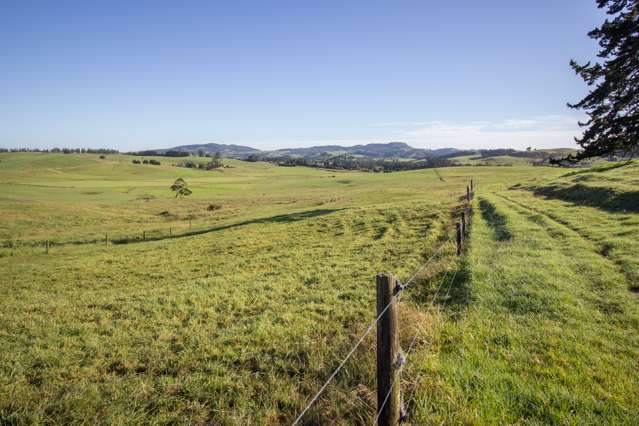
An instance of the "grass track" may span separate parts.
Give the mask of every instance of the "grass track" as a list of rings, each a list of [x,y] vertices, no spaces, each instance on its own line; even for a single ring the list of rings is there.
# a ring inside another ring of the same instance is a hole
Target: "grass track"
[[[468,306],[461,317],[457,310],[442,306],[449,318],[433,343],[436,348],[425,369],[430,373],[429,380],[422,385],[414,410],[417,424],[517,423],[531,424],[633,424],[639,414],[639,383],[636,368],[639,351],[639,312],[636,301],[628,290],[628,280],[617,265],[599,253],[594,245],[563,225],[501,197],[482,191],[479,202],[481,212],[475,216],[470,253],[465,267],[471,271],[466,282],[456,284],[470,289],[471,295],[464,298]]]

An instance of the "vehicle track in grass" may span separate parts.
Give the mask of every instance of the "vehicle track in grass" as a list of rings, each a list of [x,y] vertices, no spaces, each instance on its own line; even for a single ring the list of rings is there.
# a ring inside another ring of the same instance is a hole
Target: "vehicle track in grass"
[[[499,193],[494,193],[497,197],[501,199],[521,214],[527,214],[529,219],[544,227],[549,234],[554,237],[559,236],[562,232],[572,234],[580,239],[589,250],[614,265],[617,270],[622,273],[631,292],[635,295],[633,276],[626,270],[622,261],[609,255],[609,248],[607,244],[603,244],[591,238],[578,228],[561,218],[537,208],[530,206]],[[536,215],[544,219],[560,229],[560,232],[553,231],[551,227],[535,219],[531,214]]]

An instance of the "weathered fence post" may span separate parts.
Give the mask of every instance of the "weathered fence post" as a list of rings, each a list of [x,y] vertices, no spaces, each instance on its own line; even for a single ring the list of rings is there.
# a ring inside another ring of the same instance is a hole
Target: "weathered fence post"
[[[467,233],[467,229],[466,214],[467,213],[463,212],[461,214],[461,221],[462,233],[462,237],[465,237]]]
[[[169,231],[169,235],[171,238],[172,234],[172,229],[170,226]]]
[[[474,190],[474,186],[473,179],[471,179],[470,182],[471,191],[472,191]]]
[[[377,296],[377,315],[381,316],[377,325],[377,400],[378,426],[395,426],[399,424],[401,413],[401,404],[399,372],[401,367],[400,357],[398,311],[397,303],[392,303],[397,282],[393,274],[378,274],[376,278]]]
[[[108,235],[109,234],[105,233],[105,246],[108,246]]]
[[[147,240],[146,239],[146,231],[143,231],[143,241]]]
[[[45,243],[45,253],[48,254],[49,252],[49,240],[46,240]]]
[[[457,252],[457,256],[460,256],[462,251],[462,232],[461,225],[460,223],[456,223],[456,234]]]
[[[466,187],[466,191],[467,201],[469,202],[471,201],[471,197],[470,188],[469,186]]]

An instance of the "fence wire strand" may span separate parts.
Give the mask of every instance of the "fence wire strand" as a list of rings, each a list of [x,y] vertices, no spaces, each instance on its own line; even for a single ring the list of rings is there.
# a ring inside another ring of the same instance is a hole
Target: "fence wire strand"
[[[406,407],[410,406],[414,396],[420,380],[421,380],[421,376],[417,376],[417,379],[415,384],[412,389],[408,399],[406,403]],[[456,270],[455,270],[447,290],[446,297],[449,295],[453,285],[454,285],[455,279],[458,271]],[[412,348],[412,343],[411,346],[408,351],[407,356],[408,354]],[[416,335],[413,340],[414,341],[416,340],[417,334]],[[425,330],[423,328],[423,327],[419,330],[421,331]]]
[[[431,256],[407,281],[404,285],[407,287],[423,272],[428,265],[441,251],[445,245],[449,243],[452,239],[452,236],[449,235],[448,237],[440,246]]]
[[[373,423],[376,423],[380,416],[385,406],[392,391],[395,378],[394,378],[387,393],[381,406],[378,410],[375,417]],[[429,305],[429,309],[433,306],[436,299],[443,286],[450,271],[447,270],[438,287],[433,299]],[[418,331],[413,338],[409,347],[405,355],[407,357],[411,351],[416,340],[420,332]],[[454,275],[449,288],[449,292],[451,287],[454,280]],[[400,384],[401,382],[401,370],[400,373],[397,377],[400,377]]]
[[[356,350],[361,344],[365,338],[373,329],[384,314],[393,303],[400,300],[403,293],[401,290],[400,292],[393,296],[391,300],[382,311],[370,324],[345,357],[314,396],[296,418],[292,424],[292,426],[296,426],[312,406],[319,398],[324,391],[341,370]],[[405,290],[416,278],[441,251],[445,245],[451,241],[451,237],[449,236],[430,257],[409,279],[404,286]]]

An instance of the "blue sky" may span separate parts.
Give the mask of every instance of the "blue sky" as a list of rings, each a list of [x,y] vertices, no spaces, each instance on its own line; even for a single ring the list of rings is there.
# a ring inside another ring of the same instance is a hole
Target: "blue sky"
[[[211,142],[245,144],[264,149],[298,146],[400,141],[422,148],[541,147],[573,146],[572,137],[580,134],[576,122],[581,116],[565,107],[566,101],[576,101],[586,93],[586,87],[568,66],[569,59],[592,60],[597,46],[585,33],[602,22],[604,13],[596,8],[594,0],[458,1],[225,1],[3,1],[0,11],[0,147],[102,146],[128,150]]]

